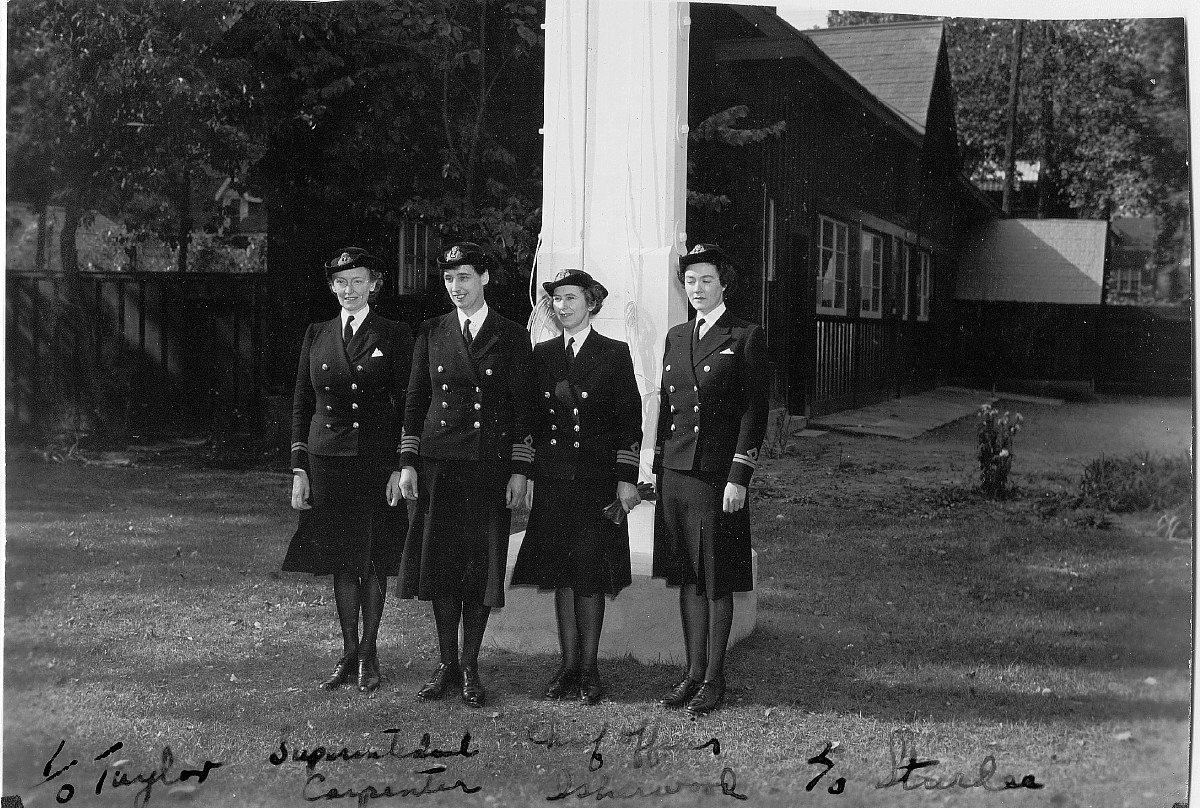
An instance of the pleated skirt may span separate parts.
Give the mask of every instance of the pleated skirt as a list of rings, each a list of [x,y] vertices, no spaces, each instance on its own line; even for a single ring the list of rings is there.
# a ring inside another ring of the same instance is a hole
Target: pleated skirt
[[[408,512],[403,504],[391,507],[386,502],[386,484],[394,468],[389,459],[352,456],[311,456],[309,472],[312,508],[299,512],[298,526],[290,541],[282,566],[283,571],[325,575],[347,573],[359,575],[396,575],[399,570],[403,537],[407,528]]]
[[[544,589],[571,588],[578,595],[605,594],[615,596],[632,581],[627,520],[619,526],[601,514],[602,510],[616,499],[616,480],[562,480],[538,478],[527,528],[513,571],[511,585],[529,585]]]
[[[506,569],[511,515],[505,504],[506,490],[510,475],[508,462],[483,462],[468,460],[435,460],[421,458],[418,473],[418,497],[408,529],[400,565],[400,597],[427,600],[451,597],[495,607],[504,606],[504,581]]]
[[[696,584],[698,592],[712,599],[718,599],[735,592],[753,590],[749,504],[731,515],[722,511],[722,500],[727,479],[724,474],[709,474],[665,469],[655,519],[652,577],[664,578],[668,585]]]

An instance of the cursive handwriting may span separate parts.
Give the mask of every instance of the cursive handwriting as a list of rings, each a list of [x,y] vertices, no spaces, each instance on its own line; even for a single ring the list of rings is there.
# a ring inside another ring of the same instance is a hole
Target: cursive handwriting
[[[321,745],[311,749],[291,749],[290,760],[304,763],[311,772],[321,762],[365,760],[376,760],[386,758],[415,759],[459,757],[468,758],[478,755],[479,751],[470,749],[472,735],[468,732],[464,734],[457,749],[446,750],[437,748],[431,748],[431,737],[429,733],[423,733],[419,746],[409,751],[403,751],[398,748],[400,729],[390,728],[383,731],[393,736],[386,752],[371,748],[352,751],[345,747],[335,752]],[[268,761],[278,767],[289,760],[289,750],[286,739],[282,739],[278,751],[269,755]]]
[[[897,730],[892,733],[890,747],[892,765],[888,779],[876,782],[876,788],[880,789],[900,785],[905,791],[923,788],[927,790],[940,790],[955,787],[964,789],[981,788],[990,791],[999,791],[1024,788],[1034,790],[1044,788],[1043,784],[1037,782],[1033,774],[1026,775],[1019,781],[1009,774],[1002,785],[993,785],[990,781],[997,768],[994,756],[988,755],[979,765],[977,779],[968,782],[959,771],[945,779],[939,777],[916,774],[917,770],[935,767],[940,763],[937,759],[920,760],[912,732],[908,730]]]
[[[327,779],[320,773],[311,774],[307,779],[302,794],[306,801],[314,801],[353,798],[359,807],[366,806],[371,799],[390,797],[416,797],[459,789],[464,793],[471,794],[481,790],[480,786],[469,786],[460,779],[451,784],[441,782],[437,786],[433,786],[433,775],[445,773],[446,767],[439,766],[416,773],[426,775],[424,783],[418,787],[396,789],[389,785],[379,787],[368,785],[360,789],[349,788],[344,790],[330,788],[323,793],[309,794],[310,785],[323,785]]]
[[[134,807],[149,804],[155,782],[169,785],[195,779],[197,783],[204,783],[211,771],[222,766],[221,762],[205,760],[201,769],[182,769],[177,779],[171,779],[170,770],[176,761],[170,746],[164,746],[161,755],[161,767],[146,773],[137,773],[131,777],[114,765],[111,776],[107,764],[96,782],[94,791],[97,796],[103,794],[106,784],[111,789],[142,785],[134,794]],[[46,763],[43,770],[44,783],[57,779],[78,763],[78,759],[73,759],[61,768],[55,769],[55,762],[65,745],[64,738]],[[54,797],[60,805],[68,802],[76,795],[73,783],[62,783]],[[94,758],[95,762],[102,760],[123,748],[123,742],[116,742]]]
[[[747,800],[747,795],[737,792],[737,777],[733,769],[726,767],[722,772],[720,780],[714,783],[708,783],[697,781],[677,781],[673,783],[660,785],[648,790],[640,786],[623,789],[611,787],[607,776],[602,779],[599,785],[593,786],[590,780],[577,784],[569,774],[561,775],[558,784],[559,790],[546,797],[546,801],[556,801],[574,797],[581,799],[594,798],[598,801],[606,798],[613,799],[627,799],[664,796],[678,793],[684,790],[709,794],[718,791],[723,795],[739,800]]]
[[[698,745],[682,743],[665,743],[660,741],[658,728],[644,723],[633,729],[617,733],[619,740],[632,746],[632,764],[634,768],[653,767],[659,765],[661,753],[669,751],[701,751],[707,749],[715,756],[720,756],[722,747],[719,738],[713,737]],[[536,732],[533,727],[527,728],[527,739],[532,743],[550,749],[565,746],[576,746],[591,747],[588,766],[590,772],[595,772],[604,766],[604,757],[601,747],[609,732],[609,726],[606,722],[594,737],[584,737],[573,740],[567,740],[561,737],[556,724],[552,721],[546,729]]]

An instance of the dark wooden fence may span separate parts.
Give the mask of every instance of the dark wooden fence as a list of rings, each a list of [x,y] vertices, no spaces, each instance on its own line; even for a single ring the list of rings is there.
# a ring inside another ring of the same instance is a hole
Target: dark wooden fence
[[[333,316],[337,307],[318,284],[311,300],[273,292],[271,279],[263,274],[82,272],[70,295],[66,275],[9,271],[6,280],[6,424],[12,441],[37,441],[51,431],[101,424],[106,431],[131,434],[239,429],[251,431],[287,429],[295,365],[307,323]],[[422,319],[450,309],[444,294],[383,298],[376,307],[385,316],[407,322],[415,329]],[[497,298],[492,307],[523,324],[530,311],[527,304]]]
[[[1003,387],[1007,382],[1044,381],[1085,385],[1099,391],[1123,391],[1153,394],[1186,394],[1191,390],[1193,373],[1192,318],[1191,308],[967,302],[956,302],[954,360],[950,375],[976,385]]]

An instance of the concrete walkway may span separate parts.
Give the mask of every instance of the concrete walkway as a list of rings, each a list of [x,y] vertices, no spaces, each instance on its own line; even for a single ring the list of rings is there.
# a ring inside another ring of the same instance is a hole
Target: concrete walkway
[[[830,430],[855,434],[877,435],[902,439],[912,439],[928,431],[967,416],[972,416],[983,403],[993,403],[1002,397],[1011,398],[1007,395],[959,387],[941,387],[933,390],[889,400],[858,409],[842,411],[810,420],[806,427],[813,430]],[[1049,404],[1054,400],[1044,399]]]

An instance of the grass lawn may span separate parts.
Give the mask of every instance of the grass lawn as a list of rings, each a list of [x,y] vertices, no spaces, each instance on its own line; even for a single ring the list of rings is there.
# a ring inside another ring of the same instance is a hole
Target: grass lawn
[[[436,641],[425,603],[390,599],[379,639],[385,683],[374,696],[314,690],[341,651],[329,582],[277,571],[295,519],[287,504],[290,477],[280,464],[250,463],[237,470],[190,456],[141,461],[133,468],[8,462],[3,794],[21,794],[25,806],[166,805],[220,806],[393,805],[417,799],[427,805],[514,806],[628,797],[642,804],[768,806],[1169,806],[1186,799],[1193,545],[1153,536],[1154,513],[1128,517],[1090,512],[1070,503],[1084,463],[1102,453],[1181,452],[1190,447],[1190,400],[1110,398],[1058,407],[1000,403],[1025,415],[1012,476],[1022,495],[996,504],[975,497],[974,422],[963,419],[911,441],[831,434],[798,440],[787,457],[764,462],[751,503],[760,576],[757,630],[730,652],[728,705],[702,721],[656,708],[655,701],[681,674],[670,666],[602,659],[610,699],[592,709],[538,699],[553,658],[489,650],[480,663],[490,703],[474,712],[454,700],[428,706],[412,699],[436,658]],[[388,751],[379,759],[295,760],[314,748]],[[1044,786],[995,792],[978,785],[982,770],[989,788],[999,789],[1007,776]],[[805,788],[827,766],[810,762],[826,749],[831,769],[810,791]],[[218,767],[180,782],[181,769],[203,770],[207,761]],[[174,758],[162,779],[166,747]]]

